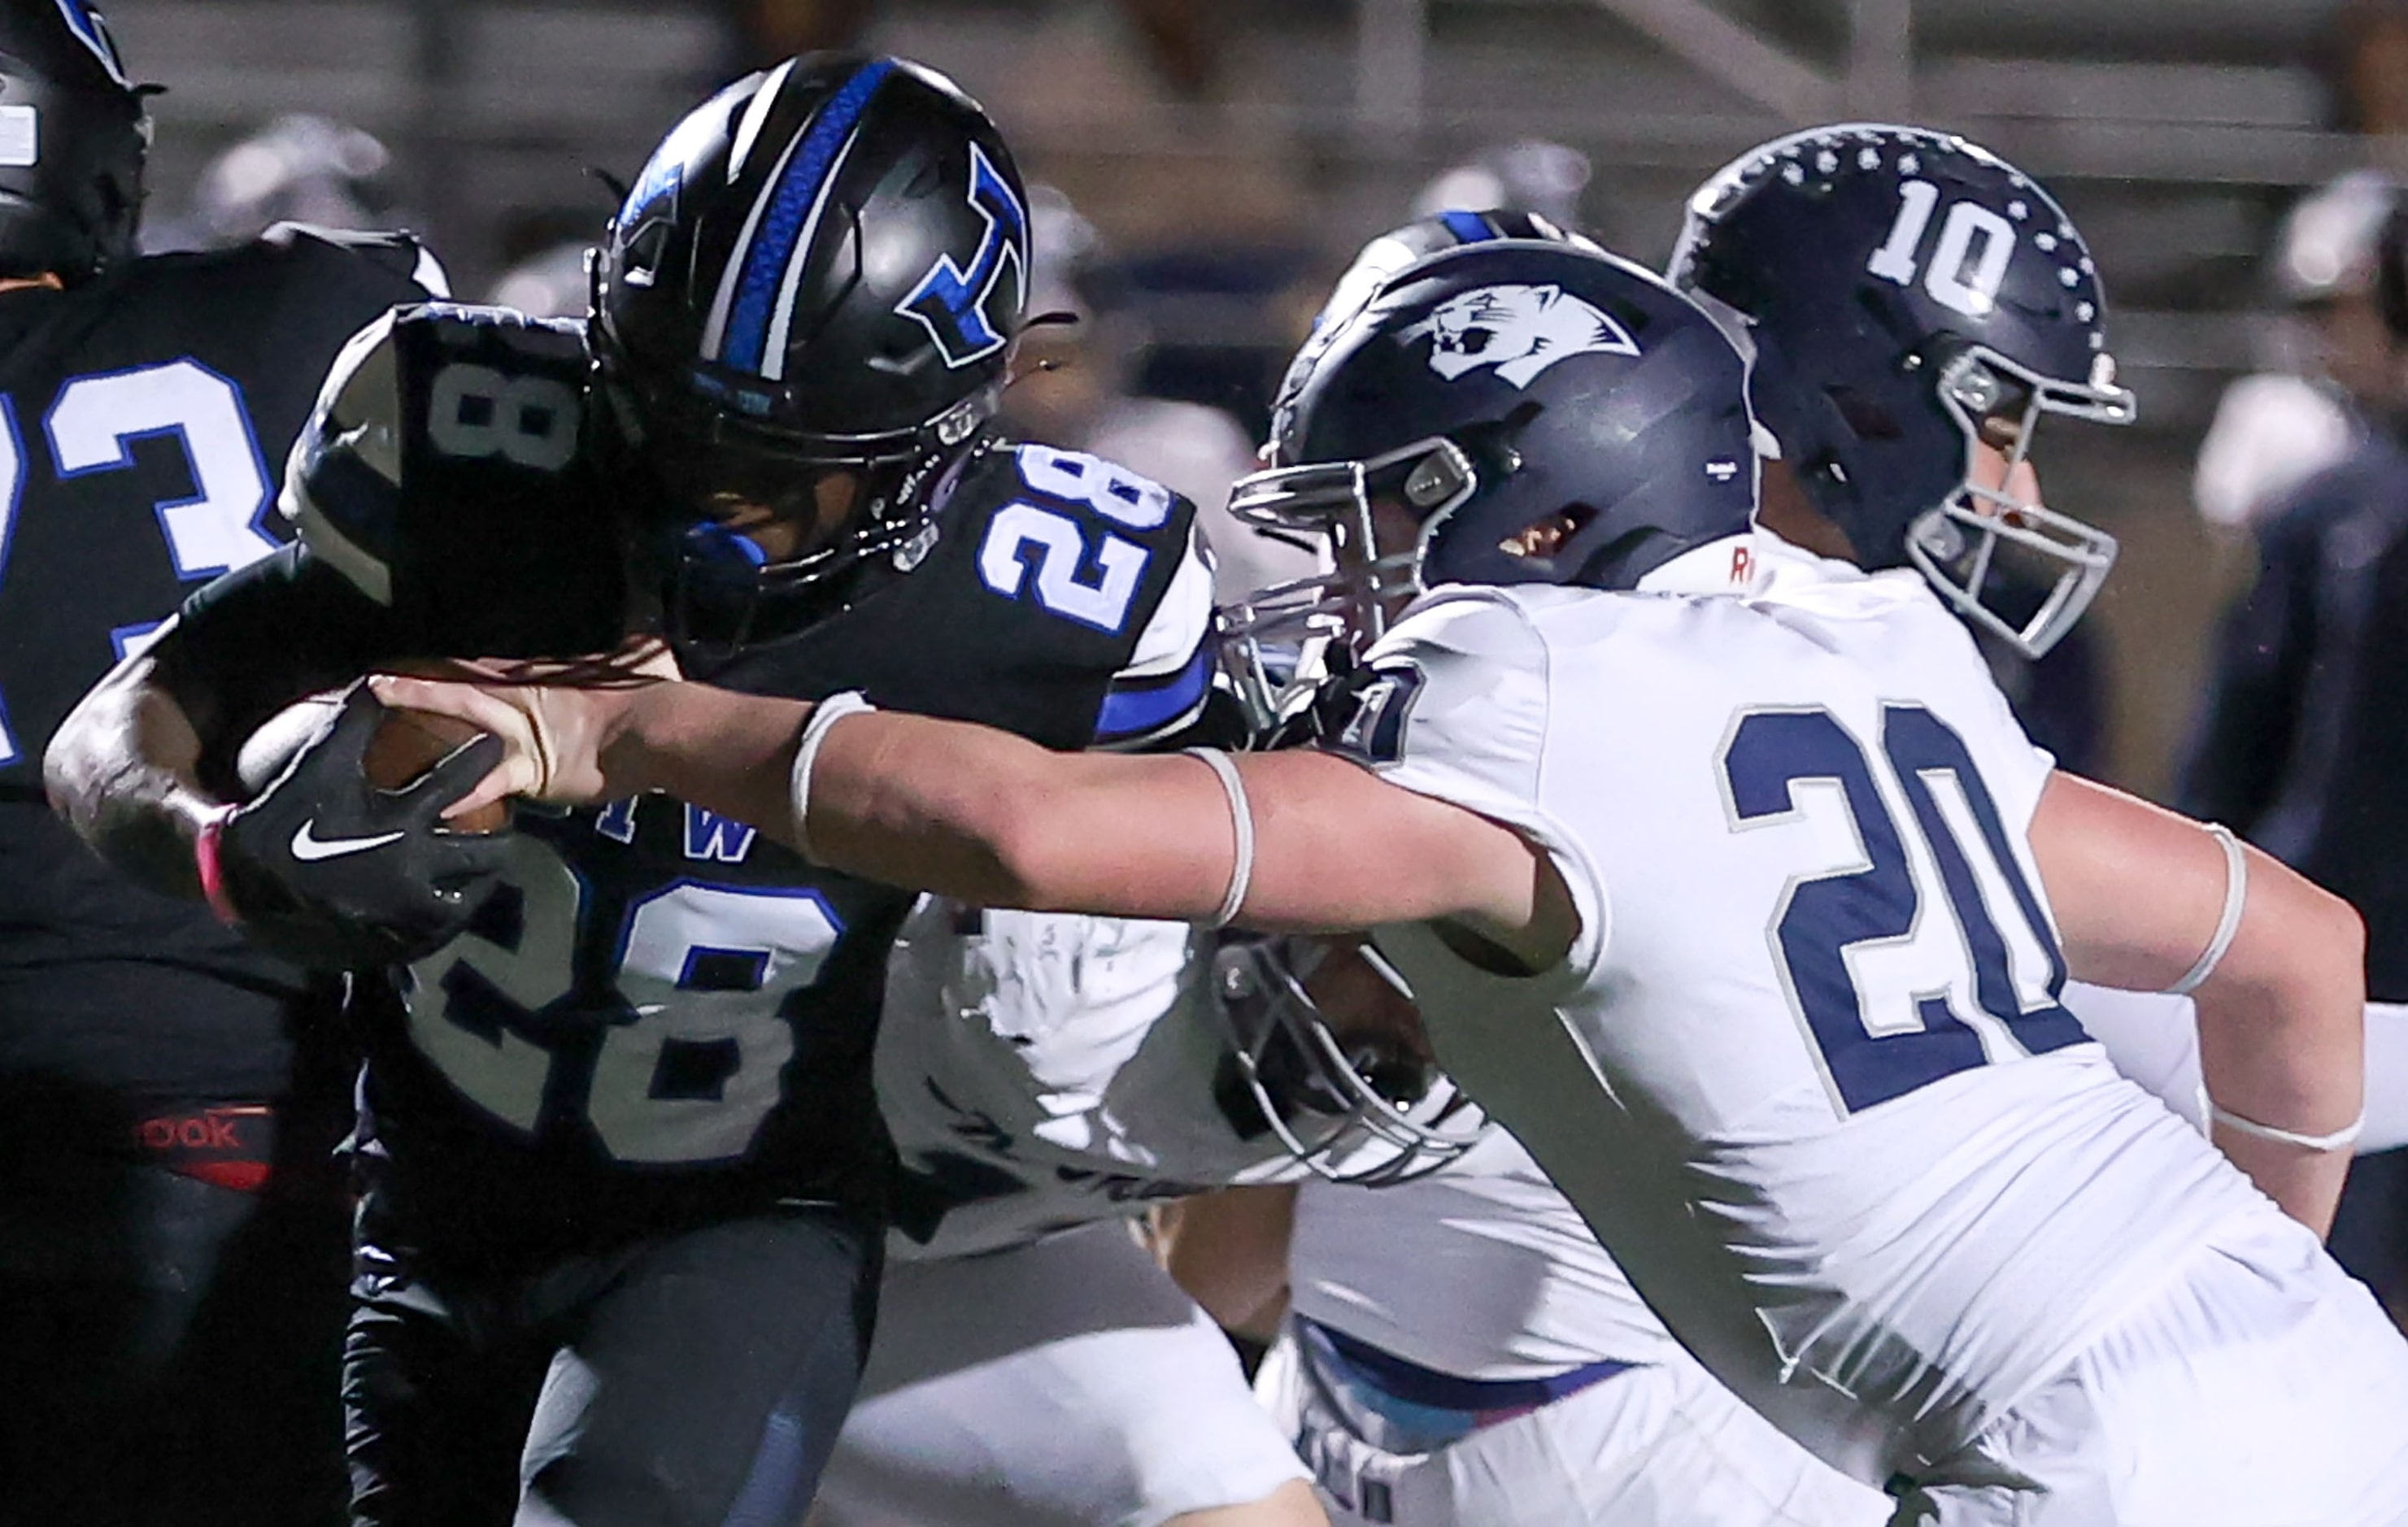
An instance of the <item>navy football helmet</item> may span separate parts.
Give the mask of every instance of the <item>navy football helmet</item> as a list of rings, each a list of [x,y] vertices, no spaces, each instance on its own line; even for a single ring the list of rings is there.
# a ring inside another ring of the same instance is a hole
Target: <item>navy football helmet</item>
[[[1817,508],[1844,533],[1865,566],[1916,565],[1950,605],[2030,657],[2045,651],[2079,619],[2113,564],[2116,543],[2104,532],[1979,480],[1975,452],[1985,441],[2020,464],[2044,412],[2123,424],[2136,410],[2105,347],[2105,302],[2091,254],[2063,209],[2035,182],[1983,149],[1954,136],[1911,127],[1855,123],[1811,130],[1761,146],[1723,169],[1694,194],[1670,274],[1753,343],[1753,404]],[[2030,604],[2010,573],[2048,591],[2028,614],[2009,617],[1993,601]]]
[[[1324,339],[1266,449],[1273,468],[1240,480],[1230,509],[1259,527],[1331,546],[1338,566],[1332,579],[1270,592],[1224,621],[1240,669],[1266,667],[1259,649],[1282,624],[1320,622],[1352,648],[1377,638],[1395,595],[1444,583],[1550,583],[1624,591],[1686,549],[1748,531],[1756,490],[1756,460],[1742,357],[1713,320],[1652,272],[1588,247],[1513,238],[1469,245],[1430,256],[1392,276]],[[1373,511],[1383,506],[1409,514],[1418,532],[1402,564],[1382,562]],[[1560,516],[1566,533],[1542,555],[1511,544]]]
[[[50,273],[73,282],[134,256],[144,193],[143,178],[152,127],[142,98],[153,89],[131,82],[105,21],[85,0],[20,0],[0,12],[0,276],[31,277]]]
[[[728,87],[681,121],[654,151],[611,224],[595,263],[592,343],[613,418],[662,485],[672,540],[666,613],[672,636],[732,648],[790,635],[856,597],[865,575],[915,563],[934,537],[927,491],[992,416],[1023,313],[1029,261],[1025,193],[1010,154],[984,112],[939,74],[894,58],[822,54],[796,58]],[[826,485],[838,473],[855,479],[849,492]]]
[[[1368,547],[1368,530],[1340,520],[1326,527],[1331,537],[1360,542],[1370,564],[1367,580],[1318,576],[1263,588],[1218,612],[1226,670],[1258,724],[1268,723],[1271,695],[1285,683],[1303,650],[1343,627],[1368,640],[1377,637],[1390,596],[1409,594],[1414,558],[1410,551],[1382,557]],[[1273,437],[1286,432],[1306,382],[1346,324],[1400,271],[1432,254],[1466,245],[1512,238],[1567,243],[1595,251],[1598,246],[1542,216],[1509,207],[1481,211],[1451,210],[1416,220],[1369,241],[1339,278],[1285,372],[1271,407]],[[1298,529],[1248,503],[1239,510],[1268,535],[1294,540]],[[1314,551],[1327,550],[1318,535],[1307,535]]]

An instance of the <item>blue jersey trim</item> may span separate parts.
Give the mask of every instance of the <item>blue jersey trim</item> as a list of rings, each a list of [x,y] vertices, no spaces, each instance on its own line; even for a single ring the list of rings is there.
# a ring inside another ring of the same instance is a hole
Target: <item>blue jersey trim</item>
[[[875,91],[896,66],[892,59],[878,59],[863,66],[822,106],[787,164],[744,258],[744,268],[731,306],[723,359],[731,366],[755,372],[761,371],[778,291],[806,222],[842,147],[848,141]]]
[[[1115,690],[1108,693],[1100,709],[1096,728],[1097,740],[1111,740],[1148,732],[1181,717],[1199,704],[1209,685],[1211,674],[1210,644],[1200,648],[1186,665],[1159,688]]]
[[[1298,1323],[1371,1387],[1391,1397],[1415,1406],[1472,1414],[1541,1406],[1641,1365],[1617,1360],[1604,1360],[1544,1377],[1522,1380],[1470,1379],[1422,1366],[1335,1329],[1299,1315]]]

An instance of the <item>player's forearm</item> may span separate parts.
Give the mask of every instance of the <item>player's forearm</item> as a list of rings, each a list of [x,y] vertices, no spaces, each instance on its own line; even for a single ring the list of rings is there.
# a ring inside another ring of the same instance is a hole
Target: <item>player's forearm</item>
[[[2079,979],[2136,991],[2167,991],[2196,978],[2203,961],[2214,968],[2196,992],[2202,1075],[2214,1106],[2261,1127],[2313,1139],[2347,1129],[2358,1117],[2363,1089],[2362,931],[2350,908],[2260,852],[2246,850],[2237,880],[2226,847],[2201,824],[2085,780],[2058,774],[2044,792],[2028,832],[2060,929],[2071,973]],[[2230,1158],[2291,1214],[2320,1230],[2329,1223],[2349,1153],[2257,1137],[2227,1123],[2214,1132]],[[2238,894],[2239,919],[2219,952],[2216,939]]]
[[[1208,915],[1227,881],[1231,850],[1226,807],[1211,777],[1192,760],[1056,753],[990,728],[888,712],[852,716],[831,726],[813,761],[808,823],[797,821],[789,789],[799,735],[813,707],[681,683],[640,691],[599,750],[614,792],[655,789],[756,827],[831,867],[982,905],[1179,920]]]
[[[2364,1108],[2365,1050],[2361,924],[2349,906],[2262,858],[2252,855],[2249,908],[2229,951],[2196,996],[2203,1083],[2217,1120],[2213,1133],[2220,1148],[2286,1210],[2321,1234],[2329,1229],[2352,1152],[2344,1142],[2328,1148],[2267,1137],[2234,1120],[2311,1139],[2345,1134],[2360,1120]]]
[[[194,898],[201,894],[192,846],[201,828],[221,806],[197,781],[200,737],[184,707],[155,678],[150,658],[130,659],[88,694],[59,729],[44,757],[45,784],[53,806],[86,842],[120,869],[151,889]]]
[[[788,785],[799,733],[814,706],[807,703],[738,694],[697,683],[675,682],[631,691],[619,719],[605,729],[596,752],[608,796],[621,798],[656,790],[758,829],[791,847],[800,846]]]
[[[889,712],[845,713],[820,730],[802,821],[791,795],[796,759],[814,722],[814,707],[680,681],[602,688],[450,681],[380,675],[372,681],[386,705],[452,716],[503,740],[506,760],[455,811],[514,793],[567,805],[593,804],[657,790],[747,823],[830,867],[981,905],[1189,921],[1215,916],[1238,881],[1240,806],[1253,842],[1237,922],[1271,931],[1332,932],[1412,920],[1459,920],[1538,970],[1561,955],[1577,931],[1577,909],[1547,858],[1511,828],[1443,802],[1378,783],[1347,761],[1304,749],[1248,755],[1235,767],[1244,785],[1241,804],[1204,763],[1184,757],[1053,752],[996,729]]]
[[[998,730],[880,712],[849,719],[831,728],[811,770],[808,848],[814,858],[836,867],[983,905],[1173,920],[1202,919],[1211,914],[1229,880],[1234,844],[1228,808],[1212,776],[1197,762],[1183,758],[1054,753]]]

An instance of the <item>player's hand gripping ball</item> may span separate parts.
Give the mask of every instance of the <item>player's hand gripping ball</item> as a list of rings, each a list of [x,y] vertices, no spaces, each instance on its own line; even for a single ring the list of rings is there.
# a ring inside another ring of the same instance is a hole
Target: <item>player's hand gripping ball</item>
[[[483,735],[471,725],[450,717],[424,712],[387,709],[382,722],[369,737],[361,760],[366,779],[380,790],[397,792],[409,787],[463,745]],[[237,757],[237,772],[249,797],[255,797],[279,777],[302,747],[331,726],[345,705],[348,691],[338,690],[305,697],[262,724],[244,744]],[[451,831],[488,835],[509,826],[509,803],[501,800],[447,819],[443,825]]]
[[[423,958],[461,933],[494,885],[508,851],[506,805],[446,821],[444,809],[469,792],[500,758],[500,744],[443,718],[389,711],[361,683],[340,693],[306,698],[263,725],[240,750],[236,766],[252,798],[213,823],[199,846],[201,879],[214,906],[257,942],[301,963],[321,968],[369,968]]]

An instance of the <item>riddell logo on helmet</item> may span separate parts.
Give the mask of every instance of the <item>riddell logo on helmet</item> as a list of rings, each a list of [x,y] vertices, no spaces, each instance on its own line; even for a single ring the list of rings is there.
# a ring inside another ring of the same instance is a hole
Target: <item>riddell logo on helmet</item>
[[[1526,388],[1548,367],[1576,355],[1603,353],[1637,357],[1641,351],[1627,328],[1611,315],[1555,285],[1512,284],[1482,288],[1454,296],[1399,335],[1408,342],[1426,335],[1432,340],[1430,369],[1452,381],[1481,368],[1494,366],[1498,376],[1517,388]]]

